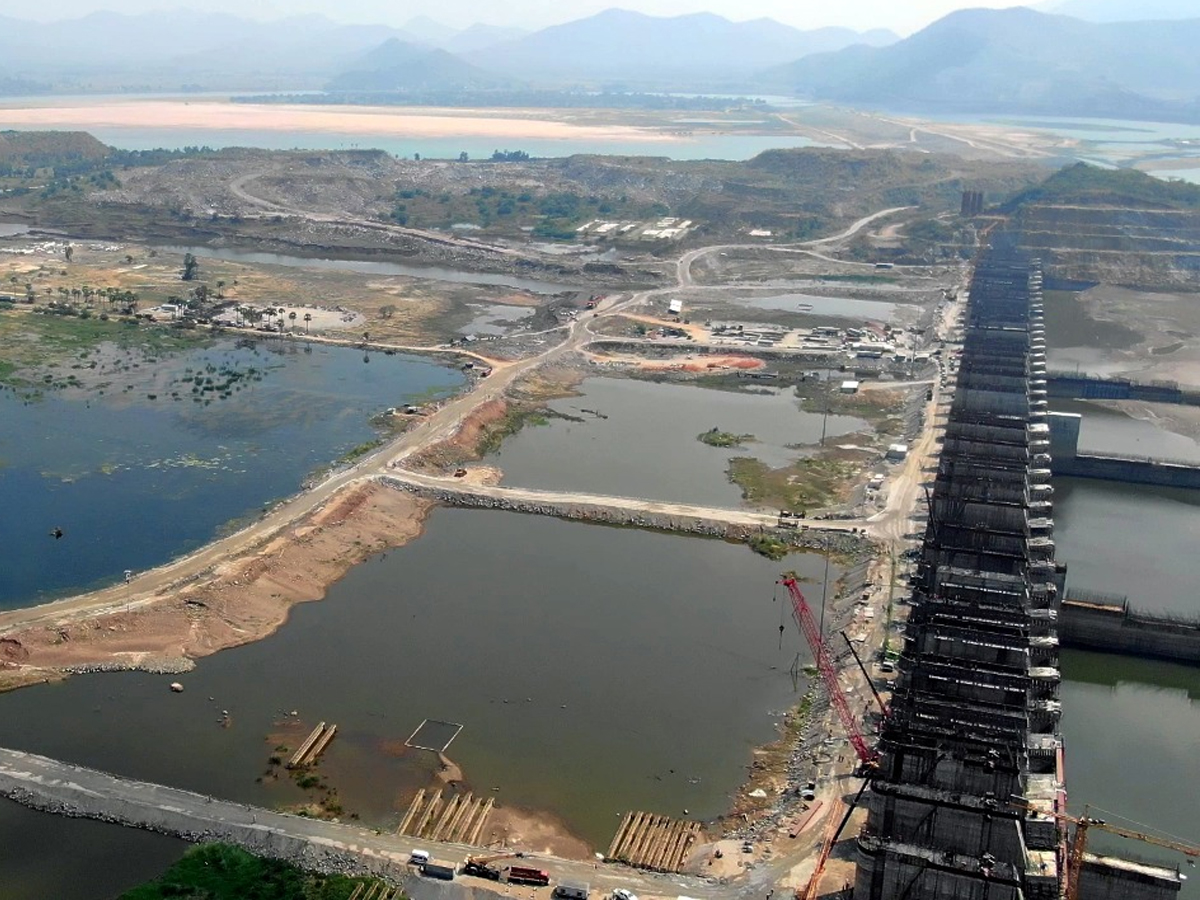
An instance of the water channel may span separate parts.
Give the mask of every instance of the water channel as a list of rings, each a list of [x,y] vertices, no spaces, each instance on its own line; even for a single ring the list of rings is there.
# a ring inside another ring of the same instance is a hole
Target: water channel
[[[103,344],[57,370],[59,379],[79,373],[81,387],[34,395],[27,391],[0,391],[0,509],[21,511],[21,515],[0,515],[0,608],[25,605],[118,579],[125,569],[141,570],[159,565],[212,539],[225,525],[299,489],[306,476],[376,435],[369,419],[390,406],[454,391],[464,382],[459,371],[411,356],[372,354],[366,363],[360,351],[316,345],[307,353],[298,344],[263,341],[251,347],[222,341],[151,362],[144,353]]]
[[[1058,561],[1068,563],[1068,588],[1128,596],[1132,604],[1142,610],[1200,616],[1200,562],[1194,554],[1194,538],[1200,523],[1200,492],[1173,488],[1127,484],[1091,479],[1055,478],[1055,535]],[[1080,450],[1120,453],[1200,461],[1200,444],[1189,437],[1169,431],[1155,422],[1136,418],[1095,402],[1053,400],[1055,411],[1082,413]]]
[[[784,467],[805,453],[798,445],[817,445],[824,427],[828,439],[870,428],[867,422],[854,417],[804,412],[790,389],[749,393],[698,388],[694,386],[607,378],[588,378],[579,387],[580,396],[551,401],[550,408],[573,419],[552,418],[545,427],[528,427],[509,440],[489,459],[503,469],[505,484],[559,490],[572,490],[716,506],[739,506],[742,491],[725,476],[730,458],[740,456],[754,457],[773,467]],[[713,428],[754,437],[739,448],[716,448],[699,442],[698,435]]]
[[[1198,842],[1196,811],[1200,806],[1200,781],[1195,752],[1200,743],[1200,672],[1194,667],[1079,651],[1063,651],[1060,658],[1064,677],[1062,729],[1066,748],[1066,780],[1071,813],[1083,816],[1089,806],[1091,814],[1127,829],[1171,834],[1194,845]],[[1177,866],[1190,877],[1184,885],[1180,900],[1200,899],[1200,878],[1195,868],[1183,864],[1183,855],[1142,842],[1122,839],[1095,828],[1089,832],[1089,851],[1149,860],[1173,868]]]
[[[1166,832],[1198,844],[1195,811],[1200,803],[1200,776],[1194,750],[1200,743],[1200,676],[1194,668],[1155,661],[1066,650],[1061,655],[1063,716],[1068,794],[1072,813],[1083,816],[1089,804],[1094,815],[1135,830]],[[1067,587],[1128,596],[1131,604],[1148,611],[1200,616],[1200,564],[1195,553],[1195,536],[1200,528],[1200,492],[1086,479],[1055,478],[1054,503],[1056,558],[1068,566]],[[1074,294],[1047,291],[1046,320],[1050,365],[1107,375],[1121,369],[1110,352],[1135,346],[1142,336],[1119,325],[1092,319]],[[1200,460],[1200,446],[1189,437],[1096,403],[1054,400],[1053,410],[1082,413],[1080,449]],[[1122,840],[1092,829],[1091,849],[1177,865],[1183,857],[1143,843]],[[1181,897],[1188,900],[1200,898],[1200,879],[1186,881]]]
[[[743,778],[753,747],[773,739],[779,716],[805,689],[788,672],[803,644],[773,591],[781,564],[799,570],[813,596],[821,596],[822,557],[801,554],[775,564],[738,545],[503,513],[442,509],[432,515],[422,539],[355,567],[321,602],[298,606],[285,627],[266,640],[200,660],[181,695],[166,690],[171,677],[131,673],[89,676],[0,696],[0,744],[269,807],[298,801],[301,792],[289,782],[256,783],[277,741],[295,743],[317,719],[341,726],[320,770],[338,787],[343,805],[367,823],[395,826],[413,791],[437,768],[431,753],[404,749],[404,740],[426,716],[465,725],[449,751],[472,789],[508,804],[552,813],[599,850],[611,839],[623,811],[636,808],[705,819],[722,814]],[[67,878],[76,871],[56,866],[62,839],[33,842],[22,835],[59,834],[39,815],[0,802],[0,870],[34,874],[41,892],[6,889],[4,896],[82,900],[103,895]],[[110,852],[108,866],[135,881],[146,875],[135,850],[169,851],[141,834],[65,826],[61,833],[81,842],[72,852],[84,860]],[[230,711],[230,728],[217,724],[222,709]]]

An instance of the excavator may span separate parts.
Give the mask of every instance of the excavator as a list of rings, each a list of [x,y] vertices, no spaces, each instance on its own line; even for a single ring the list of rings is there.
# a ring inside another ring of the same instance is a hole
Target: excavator
[[[517,851],[484,856],[467,857],[463,869],[463,874],[470,875],[504,883],[544,886],[550,883],[549,873],[537,868],[510,864],[498,867],[493,864],[501,860],[512,859],[524,859],[525,853]]]

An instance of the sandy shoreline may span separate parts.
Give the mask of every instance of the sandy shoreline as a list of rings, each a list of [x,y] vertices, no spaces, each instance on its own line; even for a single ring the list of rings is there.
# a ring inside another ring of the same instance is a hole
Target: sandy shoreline
[[[248,546],[198,576],[84,614],[55,621],[53,616],[5,631],[0,639],[0,691],[61,678],[66,674],[93,669],[141,669],[153,671],[184,671],[192,666],[192,660],[270,636],[285,623],[293,604],[321,599],[329,587],[354,566],[382,550],[403,545],[419,536],[432,504],[374,482],[342,489],[321,506],[290,526]]]
[[[463,137],[509,139],[564,139],[603,141],[634,140],[655,143],[678,141],[676,136],[627,125],[582,125],[549,119],[540,111],[529,111],[528,117],[477,110],[433,110],[398,107],[343,107],[172,101],[105,100],[100,102],[48,107],[0,107],[0,117],[5,127],[90,129],[95,128],[186,128],[217,131],[234,130],[285,132],[311,132],[420,138]]]

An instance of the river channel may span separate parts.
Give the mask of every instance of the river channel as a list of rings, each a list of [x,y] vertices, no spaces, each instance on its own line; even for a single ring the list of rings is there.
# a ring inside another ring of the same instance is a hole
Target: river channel
[[[455,391],[464,381],[457,370],[411,356],[374,354],[317,345],[306,352],[298,343],[263,341],[251,346],[225,341],[153,360],[140,351],[123,351],[105,343],[54,371],[80,377],[80,387],[38,394],[0,390],[0,510],[21,510],[21,515],[0,515],[0,608],[23,606],[119,579],[124,569],[141,570],[159,565],[212,539],[230,522],[260,512],[265,506],[298,490],[306,476],[376,435],[369,419],[391,406]]]
[[[318,603],[300,605],[277,635],[200,660],[196,670],[180,678],[187,690],[173,695],[164,676],[129,673],[89,676],[0,696],[0,744],[269,807],[298,801],[301,792],[289,782],[256,783],[282,731],[292,743],[318,719],[339,723],[339,732],[319,770],[338,787],[343,805],[367,823],[395,827],[413,792],[437,766],[429,753],[403,749],[404,740],[427,717],[464,725],[449,752],[474,790],[501,803],[550,812],[599,850],[607,845],[624,811],[636,808],[705,819],[721,814],[742,781],[752,748],[773,739],[781,712],[796,702],[800,690],[788,671],[803,643],[773,593],[780,566],[798,569],[813,595],[821,594],[822,557],[802,554],[774,564],[739,545],[504,513],[440,509],[432,515],[422,539],[357,566]],[[45,818],[6,802],[0,804],[0,871],[36,875],[38,889],[5,890],[4,898],[49,897],[71,900],[104,896],[67,878],[78,872],[55,865],[64,848]],[[128,874],[129,884],[146,875],[136,852],[169,852],[138,833],[63,825],[74,855]],[[284,727],[293,709],[303,724]],[[230,727],[218,724],[222,709],[230,712]]]
[[[742,491],[725,476],[731,457],[752,456],[773,467],[784,467],[804,454],[802,447],[818,444],[824,427],[828,439],[870,428],[861,418],[804,412],[790,389],[745,393],[680,385],[608,378],[588,378],[578,388],[580,395],[550,402],[551,410],[571,418],[551,418],[545,427],[528,427],[509,440],[488,460],[503,468],[505,484],[554,490],[572,490],[716,506],[739,506]],[[698,441],[698,435],[713,428],[754,438],[738,448],[716,448]]]

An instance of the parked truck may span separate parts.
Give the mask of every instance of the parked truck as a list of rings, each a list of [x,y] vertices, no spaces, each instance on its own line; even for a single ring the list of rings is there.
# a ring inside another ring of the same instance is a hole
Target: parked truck
[[[544,886],[550,883],[549,872],[533,867],[513,864],[497,865],[500,860],[524,857],[521,852],[479,857],[468,857],[463,868],[463,874],[505,883],[524,884],[538,886]]]
[[[454,879],[456,871],[456,866],[452,863],[434,860],[430,860],[421,864],[420,870],[422,875],[431,878],[450,881]]]
[[[587,883],[567,880],[563,880],[554,888],[554,896],[568,900],[588,900],[590,892],[590,885]]]

